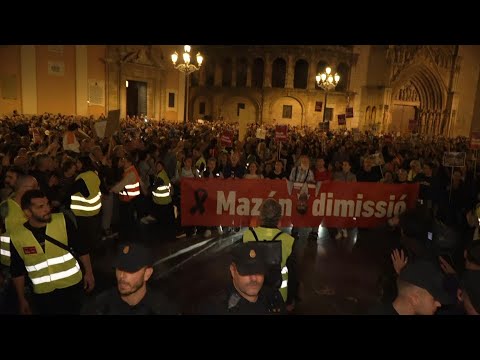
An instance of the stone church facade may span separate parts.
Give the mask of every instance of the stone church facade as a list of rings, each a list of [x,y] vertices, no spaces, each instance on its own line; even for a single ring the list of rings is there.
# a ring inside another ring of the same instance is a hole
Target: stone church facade
[[[169,56],[176,50],[182,61],[182,45],[81,45],[49,46],[45,45],[17,46],[0,46],[0,114],[7,114],[15,109],[27,113],[60,112],[79,115],[105,115],[109,110],[120,109],[122,118],[127,115],[128,82],[143,84],[138,96],[143,100],[142,110],[149,118],[182,121],[185,108],[184,97],[188,86],[187,116],[190,122],[199,119],[221,119],[232,122],[238,122],[316,127],[321,126],[327,121],[331,129],[344,128],[400,133],[418,132],[425,135],[468,136],[471,130],[480,130],[480,45],[302,45],[230,46],[224,45],[192,46],[192,62],[195,63],[195,54],[200,51],[205,59],[201,68],[190,75],[186,86],[184,74],[174,68]],[[327,66],[340,75],[340,83],[327,93],[316,84],[315,75],[324,71]],[[346,125],[339,125],[338,117],[346,114],[348,108],[353,110],[353,116],[346,119]],[[91,100],[94,89],[97,97]]]

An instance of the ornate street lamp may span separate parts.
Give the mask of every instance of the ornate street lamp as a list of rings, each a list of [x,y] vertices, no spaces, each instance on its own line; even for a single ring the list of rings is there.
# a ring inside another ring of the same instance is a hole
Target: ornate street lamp
[[[319,87],[325,91],[324,104],[323,118],[323,122],[325,122],[326,118],[327,99],[329,91],[334,90],[338,83],[340,79],[340,75],[337,73],[334,75],[331,74],[332,70],[330,67],[326,67],[325,72],[320,74],[316,75],[316,81]]]
[[[186,127],[188,110],[188,103],[189,81],[189,74],[199,70],[203,62],[203,56],[198,52],[196,56],[197,66],[190,63],[191,59],[190,53],[191,49],[190,45],[185,45],[184,48],[183,59],[183,63],[179,63],[177,66],[178,52],[174,52],[171,56],[172,61],[175,69],[185,73],[185,88],[184,111],[184,120],[183,118],[184,126],[184,131],[186,131]]]

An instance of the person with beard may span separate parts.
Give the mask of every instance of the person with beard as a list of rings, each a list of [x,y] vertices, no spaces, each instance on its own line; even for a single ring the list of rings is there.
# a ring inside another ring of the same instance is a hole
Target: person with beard
[[[151,254],[151,250],[141,243],[128,243],[121,245],[114,263],[117,285],[97,296],[94,300],[86,305],[82,311],[83,315],[178,315],[179,311],[176,305],[172,303],[160,292],[147,286],[147,282],[151,277],[153,273],[153,260]]]
[[[11,263],[10,267],[13,283],[17,293],[20,314],[31,314],[33,309],[37,314],[78,314],[81,308],[83,300],[82,291],[82,271],[83,273],[83,287],[88,293],[96,286],[89,255],[85,248],[85,242],[78,238],[74,224],[61,213],[52,214],[49,202],[45,194],[39,190],[28,190],[21,199],[21,206],[28,220],[25,224],[14,229],[10,235],[11,239],[10,249],[11,255]],[[27,274],[32,284],[34,308],[30,307],[30,301],[26,298],[24,290],[25,280]],[[84,268],[80,268],[79,260]]]
[[[1,200],[3,201],[14,196],[14,190],[16,185],[17,179],[21,176],[25,174],[24,170],[21,168],[15,165],[11,166],[7,169],[4,181],[5,188],[1,190]]]
[[[246,315],[285,314],[287,313],[284,301],[278,289],[273,289],[264,285],[264,280],[267,267],[265,249],[262,245],[255,242],[247,242],[239,245],[232,251],[233,259],[229,267],[232,279],[232,283],[225,290],[209,299],[199,306],[198,313],[206,315]]]

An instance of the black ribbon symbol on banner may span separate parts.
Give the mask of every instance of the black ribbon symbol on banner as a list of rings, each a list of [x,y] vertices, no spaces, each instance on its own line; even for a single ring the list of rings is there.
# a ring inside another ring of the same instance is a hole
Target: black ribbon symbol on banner
[[[201,214],[205,213],[205,209],[204,204],[208,196],[208,194],[206,190],[200,188],[200,189],[195,190],[194,194],[195,198],[195,206],[193,206],[190,210],[190,212],[193,216],[197,211]]]

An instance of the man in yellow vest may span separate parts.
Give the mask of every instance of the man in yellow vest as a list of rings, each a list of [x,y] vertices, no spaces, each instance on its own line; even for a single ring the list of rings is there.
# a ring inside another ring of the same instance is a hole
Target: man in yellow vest
[[[83,266],[83,288],[88,292],[94,289],[95,283],[89,255],[85,248],[85,243],[77,237],[77,233],[74,224],[62,214],[52,214],[50,205],[44,193],[39,190],[29,190],[22,196],[21,205],[28,220],[25,224],[14,229],[11,235],[11,242],[10,246],[11,258],[10,270],[12,275],[13,283],[17,293],[20,314],[31,314],[33,309],[40,314],[79,314],[83,302],[82,289],[82,271],[75,255],[76,255]],[[24,293],[25,276],[29,276],[33,289],[33,299],[35,307],[31,307]]]
[[[260,208],[260,217],[259,215],[260,226],[246,230],[243,236],[243,242],[256,241],[270,241],[277,240],[281,241],[282,252],[281,267],[280,269],[282,281],[280,287],[280,292],[287,305],[287,310],[291,311],[294,307],[294,303],[298,287],[296,265],[296,255],[293,251],[294,238],[288,234],[283,232],[277,227],[281,217],[281,206],[275,199],[269,198],[264,200]]]
[[[10,264],[10,234],[15,228],[24,224],[28,220],[21,207],[21,198],[26,191],[35,189],[39,189],[38,182],[33,176],[27,175],[22,175],[17,179],[13,198],[6,200],[0,204],[0,215],[4,224],[5,232],[0,237],[0,261],[2,265],[9,266]]]
[[[78,158],[77,166],[80,166],[80,173],[77,177],[72,187],[71,201],[70,208],[75,216],[80,237],[88,244],[89,254],[97,246],[100,239],[101,219],[100,211],[102,206],[101,197],[102,194],[100,190],[101,181],[96,171],[94,170],[91,158],[86,156]]]
[[[14,228],[21,226],[28,221],[21,207],[21,198],[27,190],[38,189],[38,183],[34,177],[27,175],[19,175],[15,180],[14,192],[11,197],[0,204],[0,215],[2,223],[2,228],[3,232],[0,236],[0,289],[2,289],[2,283],[5,296],[5,303],[7,308],[15,309],[16,298],[11,283],[10,268],[10,260],[11,256],[10,247],[10,234]]]
[[[156,169],[157,175],[152,190],[152,200],[153,204],[151,205],[150,214],[142,218],[141,223],[148,224],[152,222],[158,222],[162,228],[162,233],[164,233],[165,237],[172,240],[175,235],[175,219],[171,194],[172,186],[164,165],[163,161],[159,160],[156,163]]]

